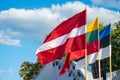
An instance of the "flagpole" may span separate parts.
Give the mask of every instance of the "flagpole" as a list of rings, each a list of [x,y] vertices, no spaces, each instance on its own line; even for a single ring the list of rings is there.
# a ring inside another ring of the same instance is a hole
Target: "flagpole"
[[[109,60],[110,58],[110,80],[112,80],[112,57],[110,56]]]
[[[86,76],[86,80],[88,80],[87,64],[89,64],[87,63],[88,60],[87,60],[87,44],[86,43],[88,42],[86,40],[88,40],[86,39],[87,38],[86,35],[85,35],[85,76]],[[85,34],[87,31],[86,30],[87,25],[85,25]],[[85,10],[86,10],[86,6],[85,6]],[[87,14],[86,15],[87,15]],[[87,20],[87,19],[86,19]],[[87,21],[86,22],[87,22]],[[87,24],[87,23],[86,23]]]
[[[109,59],[110,59],[110,80],[112,80],[112,48],[111,48],[112,47],[112,43],[111,43],[111,26],[110,26],[110,44],[111,44],[111,46],[110,46],[110,58]],[[110,24],[111,25],[111,24]]]
[[[87,48],[86,39],[85,41],[85,72],[86,80],[88,80],[88,76],[87,67],[88,62],[86,61],[88,61],[87,58]],[[85,24],[85,30],[86,32],[86,27],[87,27]]]
[[[100,57],[100,52],[98,50],[98,61],[99,73],[99,80],[101,80],[101,68]]]
[[[99,72],[99,80],[101,80],[101,70],[100,57],[100,40],[98,43],[98,66],[99,70],[98,68]],[[97,27],[98,25],[98,31],[99,29],[99,23],[98,23]],[[98,32],[98,40],[99,38],[99,31]],[[98,17],[97,16],[97,18],[98,18]],[[98,21],[99,22],[99,19]]]

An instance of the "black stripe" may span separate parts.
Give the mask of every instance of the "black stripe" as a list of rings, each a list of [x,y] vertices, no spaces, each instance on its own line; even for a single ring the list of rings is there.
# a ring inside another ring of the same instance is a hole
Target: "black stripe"
[[[104,48],[110,45],[110,35],[109,35],[105,37],[100,40],[100,48]]]
[[[81,57],[83,58],[79,58],[74,61],[78,61],[84,59],[86,57]]]

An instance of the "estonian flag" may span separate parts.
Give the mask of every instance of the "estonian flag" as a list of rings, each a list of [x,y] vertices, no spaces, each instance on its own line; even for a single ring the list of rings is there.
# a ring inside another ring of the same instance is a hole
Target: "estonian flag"
[[[100,32],[100,46],[101,50],[100,48],[101,62],[101,75],[103,78],[103,80],[106,80],[106,72],[105,63],[105,59],[111,56],[111,49],[110,38],[111,28],[111,24],[110,24]],[[99,77],[98,72],[99,74],[98,67],[98,61],[97,61],[91,65],[92,69],[93,78],[95,79]]]

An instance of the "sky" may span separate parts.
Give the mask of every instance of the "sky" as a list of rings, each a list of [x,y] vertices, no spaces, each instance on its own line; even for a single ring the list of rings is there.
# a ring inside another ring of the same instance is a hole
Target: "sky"
[[[28,61],[33,63],[36,62],[37,58],[35,54],[37,48],[41,45],[45,38],[47,34],[48,34],[59,24],[63,21],[69,18],[79,12],[85,9],[85,5],[87,9],[87,24],[88,24],[94,19],[98,16],[100,19],[100,23],[105,24],[114,23],[118,21],[120,21],[120,8],[119,3],[120,5],[120,0],[109,0],[109,2],[106,0],[0,0],[0,62],[0,80],[21,80],[23,79],[19,77],[19,72],[20,66],[24,61]]]

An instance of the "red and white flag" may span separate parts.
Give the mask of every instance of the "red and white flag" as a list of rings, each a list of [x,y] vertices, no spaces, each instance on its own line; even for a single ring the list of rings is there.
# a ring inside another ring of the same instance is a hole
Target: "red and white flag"
[[[53,30],[47,37],[42,45],[37,49],[36,54],[38,57],[39,62],[40,60],[41,65],[44,65],[56,59],[62,58],[65,53],[79,53],[83,54],[85,47],[85,32],[86,16],[86,10],[83,10],[83,11],[64,21]]]

